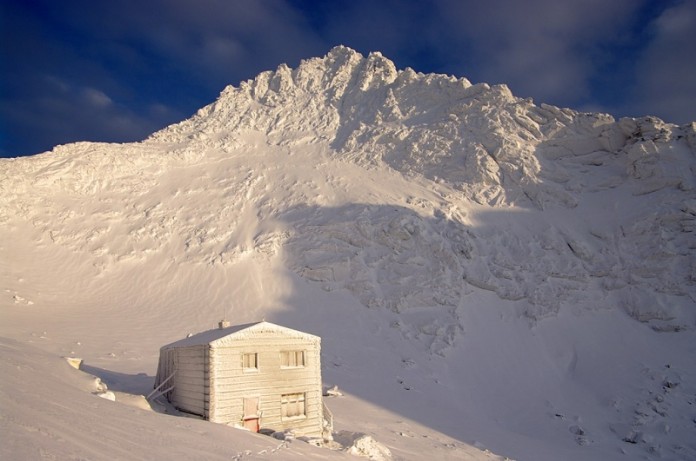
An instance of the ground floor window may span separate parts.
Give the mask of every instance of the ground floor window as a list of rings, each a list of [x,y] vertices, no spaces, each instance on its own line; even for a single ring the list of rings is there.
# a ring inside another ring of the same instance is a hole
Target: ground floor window
[[[297,418],[306,416],[305,395],[304,393],[294,393],[292,394],[285,394],[281,396],[281,414],[282,418]]]

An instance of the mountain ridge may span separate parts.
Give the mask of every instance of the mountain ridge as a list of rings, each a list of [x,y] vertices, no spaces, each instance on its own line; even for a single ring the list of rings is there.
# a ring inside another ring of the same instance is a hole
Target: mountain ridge
[[[525,195],[534,205],[543,207],[546,200],[572,207],[577,202],[568,191],[555,186],[541,193],[536,186],[542,181],[541,174],[559,183],[567,181],[567,171],[541,172],[543,160],[593,154],[624,152],[635,165],[643,155],[658,153],[654,143],[685,139],[692,152],[696,145],[696,125],[674,126],[653,117],[636,119],[624,118],[617,122],[610,115],[581,113],[544,104],[536,107],[531,100],[514,97],[506,85],[471,84],[467,79],[435,74],[419,74],[411,69],[397,71],[393,63],[377,52],[365,57],[347,47],[336,47],[324,57],[304,61],[294,70],[282,64],[275,72],[268,71],[236,87],[228,86],[216,101],[202,109],[192,118],[155,133],[150,139],[174,141],[182,136],[215,136],[211,143],[222,148],[229,140],[223,134],[253,130],[265,133],[269,142],[281,144],[300,139],[329,140],[333,151],[366,165],[381,161],[404,173],[422,174],[431,179],[444,170],[453,170],[445,179],[467,190],[466,183],[473,183],[481,190],[467,191],[470,198],[484,204],[509,203]],[[683,184],[693,189],[692,179],[673,175],[667,178],[654,178],[652,188]],[[286,110],[292,110],[293,117],[279,115]],[[641,175],[640,168],[625,164]]]
[[[223,217],[256,203],[255,225],[245,231],[243,244],[234,230],[219,231],[224,222],[211,206],[202,225],[184,225],[180,232],[184,252],[204,261],[230,261],[260,244],[279,249],[292,232],[283,230],[264,235],[264,217],[282,218],[293,204],[343,206],[345,199],[336,202],[336,193],[357,204],[348,213],[393,227],[401,220],[410,221],[430,239],[412,248],[443,247],[460,256],[440,269],[451,275],[437,299],[459,300],[459,284],[491,290],[504,299],[527,301],[526,315],[535,320],[556,313],[562,304],[589,304],[577,297],[597,280],[630,315],[661,329],[684,329],[693,321],[690,306],[695,300],[694,252],[689,242],[696,223],[694,213],[695,124],[679,128],[651,117],[615,120],[606,114],[585,114],[515,98],[505,86],[471,85],[466,79],[396,70],[394,64],[377,52],[364,57],[350,48],[336,47],[324,57],[303,61],[296,70],[282,65],[236,87],[228,86],[218,99],[191,118],[160,131],[141,143],[121,145],[83,143],[58,147],[53,154],[8,163],[28,167],[24,174],[7,171],[2,195],[28,214],[30,193],[57,186],[84,198],[104,191],[143,194],[157,186],[170,169],[196,168],[198,164],[226,162],[238,152],[251,152],[248,159],[231,169],[236,172],[213,197],[247,196],[248,203],[236,199],[226,205]],[[161,222],[175,222],[186,205],[179,186],[169,201],[178,205],[128,205],[139,212],[126,217],[117,205],[96,213],[111,222],[122,218],[139,228],[127,233],[125,248],[118,250],[83,242],[124,238],[115,225],[74,232],[80,239],[35,223],[53,241],[112,260],[138,258],[137,249],[162,253],[180,239],[151,222],[159,213]],[[288,263],[301,275],[322,279],[319,273],[331,273],[330,285],[359,287],[361,277],[379,280],[357,296],[370,305],[418,305],[416,291],[428,287],[428,274],[411,265],[422,280],[407,290],[392,279],[396,300],[378,294],[381,279],[369,254],[396,247],[396,240],[359,250],[342,240],[333,246],[361,256],[350,259],[351,271],[333,256],[295,244],[297,261]],[[339,170],[349,163],[357,175],[380,176],[386,169],[397,178],[438,191],[435,198],[395,198],[405,216],[371,216],[369,199],[350,194]],[[464,210],[475,205],[479,207],[521,207],[548,224],[549,232],[520,239],[505,235],[504,225],[483,237],[478,234],[466,212],[455,212],[456,220],[438,218],[439,208]],[[597,220],[588,234],[544,215],[543,210],[574,210],[581,220]],[[621,203],[642,202],[649,195],[652,211],[630,215],[617,211]],[[338,160],[337,170],[319,181],[299,170],[327,165]],[[283,186],[287,204],[272,198],[280,208],[268,207],[269,181]],[[247,166],[256,161],[252,152],[268,148],[276,153],[263,162],[272,174]],[[296,171],[293,179],[279,171],[278,160]],[[594,202],[614,203],[615,211],[601,212]],[[526,262],[513,255],[537,252],[539,259]],[[291,229],[316,224],[309,221],[291,223]],[[200,180],[198,195],[213,189]],[[324,221],[321,225],[333,233],[336,226]],[[4,207],[0,219],[9,220],[8,207]],[[61,215],[76,216],[67,207]],[[313,198],[319,188],[328,193]],[[420,253],[413,260],[428,259]]]

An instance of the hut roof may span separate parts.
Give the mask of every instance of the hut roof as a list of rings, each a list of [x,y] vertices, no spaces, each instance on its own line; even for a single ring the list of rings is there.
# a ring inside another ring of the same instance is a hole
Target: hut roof
[[[308,340],[313,343],[318,343],[321,339],[317,336],[264,321],[232,326],[225,328],[218,328],[205,331],[163,346],[161,349],[165,349],[203,345],[219,346],[239,340],[250,339],[268,333],[278,333],[295,338]]]

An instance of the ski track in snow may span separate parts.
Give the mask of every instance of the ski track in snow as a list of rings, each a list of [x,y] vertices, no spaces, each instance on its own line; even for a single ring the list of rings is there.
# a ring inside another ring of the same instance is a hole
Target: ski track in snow
[[[81,438],[39,425],[59,425],[67,414],[41,414],[39,402],[25,418],[9,396],[21,378],[20,368],[40,361],[45,383],[63,403],[75,390],[57,374],[60,364],[24,347],[83,358],[87,367],[121,393],[145,394],[161,345],[211,326],[224,316],[236,323],[269,320],[323,336],[324,382],[345,389],[349,395],[332,403],[342,431],[368,434],[389,447],[396,459],[420,459],[434,449],[440,459],[496,459],[494,453],[516,459],[693,459],[696,455],[696,261],[695,124],[678,127],[651,117],[615,120],[608,115],[578,113],[514,97],[505,86],[473,85],[465,79],[400,70],[377,52],[366,57],[340,46],[323,58],[304,61],[296,70],[283,66],[223,91],[220,98],[190,119],[160,131],[139,144],[77,143],[29,158],[0,160],[0,332],[18,365],[5,364],[3,424],[39,450],[58,458],[70,454],[56,449],[67,438],[83,456],[100,458],[132,435],[126,429],[106,441],[92,432]],[[101,418],[89,404],[69,410],[115,428],[121,415],[99,399]],[[141,413],[144,433],[163,434],[182,424],[177,418]],[[255,459],[259,440],[236,435],[237,459]],[[5,447],[8,458],[37,456],[16,444]],[[221,444],[228,433],[195,424]],[[146,450],[149,444],[141,436],[132,450]],[[48,400],[47,391],[37,384],[29,388]]]

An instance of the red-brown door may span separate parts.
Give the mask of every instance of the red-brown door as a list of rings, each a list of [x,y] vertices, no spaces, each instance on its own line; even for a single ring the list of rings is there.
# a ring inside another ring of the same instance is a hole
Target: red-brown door
[[[244,409],[243,424],[245,428],[251,431],[255,432],[259,432],[260,426],[259,401],[259,397],[252,397],[250,398],[244,398]]]

